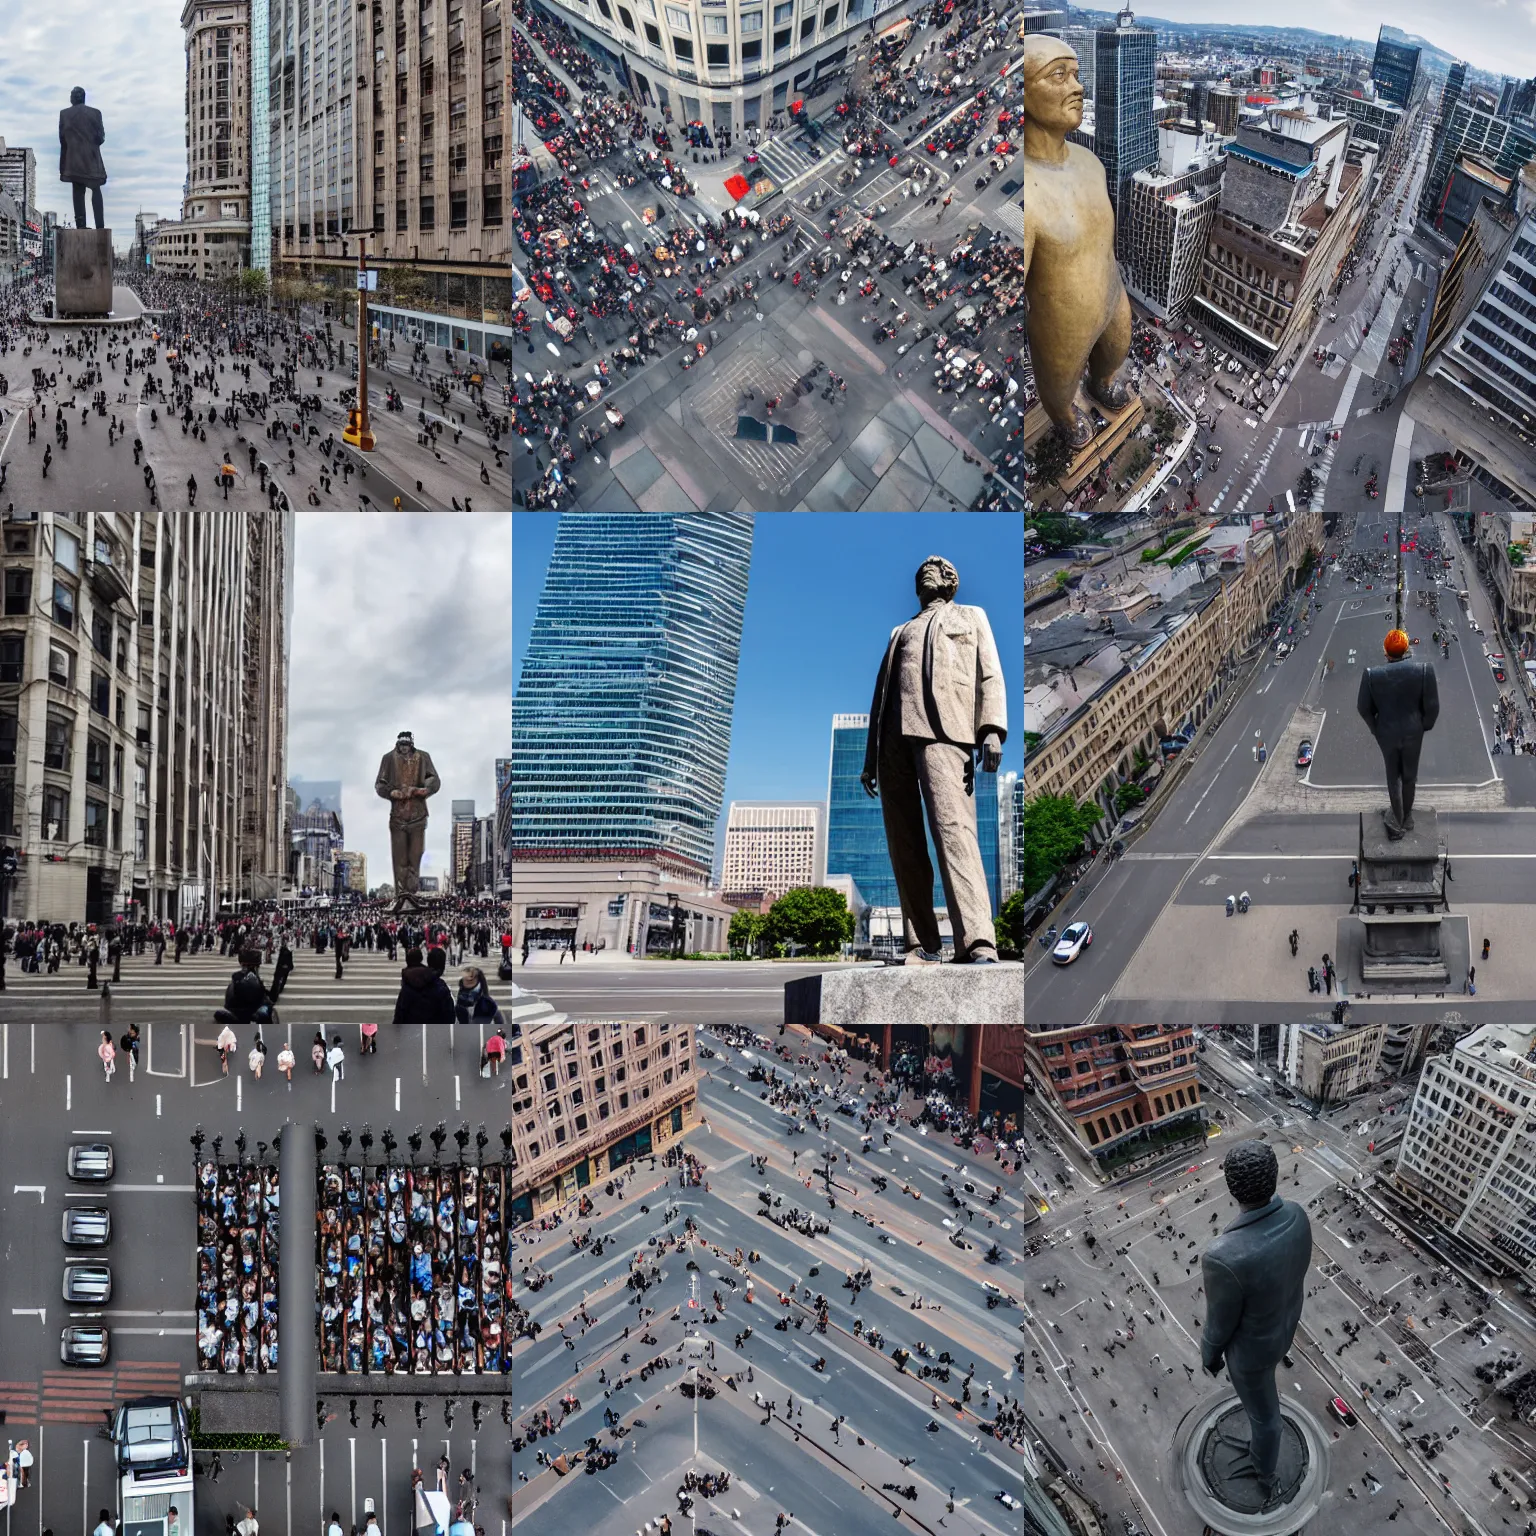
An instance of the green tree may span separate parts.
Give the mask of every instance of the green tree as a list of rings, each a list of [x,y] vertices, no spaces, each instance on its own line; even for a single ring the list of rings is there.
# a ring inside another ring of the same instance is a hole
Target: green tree
[[[999,914],[994,919],[995,936],[999,951],[1022,951],[1024,944],[1024,925],[1025,893],[1021,890],[1015,892],[1005,901]]]
[[[836,955],[844,943],[853,939],[855,923],[842,892],[826,887],[792,889],[774,902],[765,920],[764,937],[774,946],[793,944],[801,946],[813,955]]]
[[[1042,795],[1026,801],[1024,809],[1024,833],[1025,863],[1022,891],[1032,896],[1082,851],[1083,840],[1103,817],[1104,811],[1094,803],[1077,804],[1067,796]]]
[[[1154,435],[1168,442],[1179,433],[1179,419],[1168,405],[1163,405],[1158,407],[1153,416]]]
[[[1114,791],[1113,802],[1117,812],[1123,815],[1128,810],[1142,803],[1146,798],[1146,792],[1137,784],[1127,782],[1122,784]]]
[[[432,286],[430,279],[413,264],[386,269],[380,281],[393,300],[405,307],[420,306],[431,296]]]
[[[1044,435],[1033,447],[1030,452],[1034,467],[1033,479],[1040,484],[1054,484],[1069,469],[1076,452],[1060,433],[1053,430]]]
[[[1080,530],[1070,519],[1043,514],[1034,521],[1033,528],[1039,542],[1050,552],[1055,552],[1079,542]]]
[[[242,271],[240,275],[240,297],[247,302],[261,302],[267,297],[268,281],[266,272],[260,269],[250,268]]]
[[[728,948],[734,953],[739,952],[749,956],[757,954],[766,926],[766,917],[755,911],[743,908],[737,910],[732,919],[728,935]]]

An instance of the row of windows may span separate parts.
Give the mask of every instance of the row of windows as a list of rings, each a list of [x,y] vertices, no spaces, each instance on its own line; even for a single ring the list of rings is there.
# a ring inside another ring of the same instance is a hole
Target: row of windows
[[[1146,1122],[1144,1103],[1138,1099],[1131,1110],[1110,1112],[1093,1120],[1081,1122],[1092,1146],[1124,1134]],[[1156,1095],[1153,1100],[1153,1110],[1158,1119],[1179,1109],[1189,1109],[1198,1103],[1198,1091],[1191,1086],[1186,1099],[1186,1091],[1183,1087],[1165,1097]]]

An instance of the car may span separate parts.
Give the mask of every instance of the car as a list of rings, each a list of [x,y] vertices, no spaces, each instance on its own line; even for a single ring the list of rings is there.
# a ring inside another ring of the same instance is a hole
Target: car
[[[1061,934],[1052,952],[1053,962],[1060,965],[1071,964],[1082,951],[1091,946],[1093,939],[1092,930],[1086,922],[1076,922],[1069,925]]]
[[[78,1206],[65,1210],[62,1223],[62,1240],[65,1245],[80,1247],[104,1247],[110,1242],[111,1232],[110,1212],[105,1207],[87,1206]]]
[[[105,1263],[73,1261],[65,1264],[62,1292],[65,1301],[85,1305],[103,1305],[111,1300],[112,1286],[110,1269]]]
[[[1005,1490],[999,1492],[996,1497],[1008,1510],[1016,1510],[1021,1508],[1020,1501]]]
[[[92,1325],[66,1327],[61,1334],[60,1359],[65,1366],[102,1367],[108,1364],[110,1349],[110,1334],[106,1327]]]
[[[115,1170],[114,1150],[108,1143],[75,1143],[69,1149],[67,1167],[69,1179],[81,1182],[106,1182],[112,1178]]]
[[[1309,767],[1313,761],[1314,745],[1310,739],[1305,739],[1299,744],[1296,761],[1297,769],[1304,769]]]
[[[1332,1415],[1342,1424],[1353,1427],[1358,1425],[1358,1419],[1355,1413],[1340,1396],[1335,1395],[1329,1399],[1328,1408]]]

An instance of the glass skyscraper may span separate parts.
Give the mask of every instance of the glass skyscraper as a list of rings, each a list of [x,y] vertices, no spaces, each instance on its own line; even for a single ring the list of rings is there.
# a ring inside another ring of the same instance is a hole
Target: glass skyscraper
[[[873,907],[898,907],[900,901],[889,857],[880,802],[867,794],[860,781],[868,737],[868,714],[834,714],[828,792],[827,872],[852,876],[865,900]],[[979,844],[994,915],[999,907],[998,824],[998,775],[978,771],[976,778],[976,808]],[[936,910],[947,906],[930,834],[927,849],[935,870],[933,899]]]
[[[1125,255],[1130,230],[1129,183],[1137,171],[1156,168],[1158,161],[1158,135],[1153,113],[1156,61],[1156,33],[1136,25],[1130,9],[1119,11],[1114,25],[1098,29],[1095,38],[1094,103],[1094,152],[1105,168],[1108,194],[1116,213],[1116,250]]]
[[[716,823],[722,804],[753,533],[752,514],[563,513],[513,704],[511,851],[513,860],[652,861],[707,882],[713,862]]]
[[[1379,30],[1371,77],[1376,85],[1378,97],[1398,106],[1407,108],[1412,97],[1421,55],[1419,47],[1387,40],[1384,27]]]

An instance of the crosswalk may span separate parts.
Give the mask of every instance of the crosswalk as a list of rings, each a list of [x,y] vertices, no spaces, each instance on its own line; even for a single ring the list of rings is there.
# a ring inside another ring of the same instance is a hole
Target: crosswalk
[[[777,188],[782,191],[788,191],[813,174],[832,170],[844,163],[846,156],[840,148],[824,150],[820,160],[815,159],[802,147],[792,140],[775,137],[762,140],[756,147],[760,162]]]
[[[182,1390],[184,1366],[175,1360],[138,1361],[119,1360],[109,1370],[94,1372],[44,1370],[40,1384],[35,1381],[0,1381],[0,1408],[9,1423],[21,1426],[41,1424],[102,1424],[102,1412],[125,1400],[152,1395],[179,1396]]]
[[[13,963],[6,968],[6,998],[13,1017],[58,1019],[100,1019],[119,1025],[157,1020],[212,1019],[213,1010],[222,1006],[225,988],[238,966],[234,959],[216,952],[185,956],[178,966],[169,952],[159,966],[151,953],[124,958],[120,981],[112,984],[110,966],[99,970],[100,991],[88,991],[86,968],[69,962],[56,974],[20,974]],[[317,955],[311,950],[294,952],[294,968],[279,998],[279,1018],[291,1024],[386,1022],[393,1017],[405,955],[391,963],[387,951],[355,951],[346,964],[342,980],[336,980],[334,954]],[[481,968],[499,1004],[510,1004],[511,987],[496,978],[499,950],[487,960],[467,954],[463,963]],[[457,990],[460,969],[450,965],[445,977],[452,992]],[[264,963],[261,974],[270,985],[274,968]]]
[[[1241,512],[1257,488],[1260,479],[1279,442],[1280,437],[1287,428],[1277,425],[1231,510],[1233,512]],[[1221,506],[1228,494],[1240,481],[1254,446],[1251,442],[1249,448],[1234,467],[1232,472],[1212,502],[1209,511],[1214,514]]]

